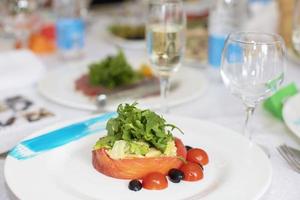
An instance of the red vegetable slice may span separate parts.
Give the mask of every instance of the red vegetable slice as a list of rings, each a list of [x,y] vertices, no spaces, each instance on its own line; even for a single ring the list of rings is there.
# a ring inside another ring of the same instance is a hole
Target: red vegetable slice
[[[190,149],[187,154],[187,161],[193,162],[199,164],[203,165],[201,166],[208,164],[209,160],[208,155],[205,151],[199,148],[193,148],[195,149]]]
[[[101,149],[95,150],[92,153],[93,165],[96,170],[108,176],[121,179],[141,179],[147,175],[152,172],[158,172],[162,174],[167,175],[168,171],[172,168],[179,168],[183,163],[183,161],[177,157],[164,157],[142,158],[132,158],[115,160],[110,158],[105,149]],[[177,156],[181,157],[185,159],[187,153],[183,144],[179,138],[175,138],[175,144],[177,148]]]
[[[143,188],[151,190],[160,190],[164,189],[168,187],[168,182],[165,175],[161,173],[157,172],[153,172],[145,176],[142,182],[142,184]]]

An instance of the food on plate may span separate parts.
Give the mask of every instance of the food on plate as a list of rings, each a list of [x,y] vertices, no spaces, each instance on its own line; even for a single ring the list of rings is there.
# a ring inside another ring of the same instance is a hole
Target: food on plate
[[[143,188],[151,190],[160,190],[164,189],[168,187],[168,182],[166,178],[165,174],[164,174],[157,172],[152,172],[148,174],[143,178],[143,180],[142,184]]]
[[[172,131],[178,128],[171,124],[167,124],[163,118],[150,110],[142,110],[136,107],[136,103],[131,105],[127,104],[123,105],[121,104],[118,108],[118,117],[111,119],[107,122],[107,136],[100,138],[94,147],[93,156],[93,165],[99,172],[112,177],[123,179],[139,179],[154,171],[166,175],[171,168],[179,168],[182,164],[186,156],[186,151],[184,146],[180,139],[176,138],[172,135]]]
[[[169,178],[170,181],[174,183],[178,183],[182,180],[184,179],[184,173],[180,170],[175,168],[170,170],[169,170],[168,174]]]
[[[125,56],[122,51],[118,51],[120,52],[115,56],[109,56],[102,60],[98,62],[93,63],[89,65],[89,70],[87,74],[84,74],[75,81],[75,86],[76,90],[83,92],[85,95],[93,97],[94,96],[105,93],[106,94],[117,92],[121,90],[131,89],[137,87],[141,85],[149,82],[158,81],[156,77],[153,74],[149,66],[143,64],[139,70],[134,70],[131,65],[127,61]]]
[[[160,190],[168,187],[168,181],[166,175],[172,183],[178,183],[182,180],[189,181],[196,181],[203,178],[203,169],[201,164],[204,159],[197,160],[199,155],[196,153],[195,162],[186,161],[187,152],[186,148],[181,140],[173,136],[173,131],[176,130],[183,133],[177,126],[167,123],[163,117],[148,109],[144,110],[137,107],[137,103],[131,104],[120,104],[117,110],[118,116],[109,120],[106,125],[107,135],[100,138],[94,146],[92,153],[92,162],[93,166],[98,172],[111,177],[121,179],[130,179],[128,187],[130,190],[139,191],[142,187],[151,190]],[[189,151],[193,151],[192,147]]]
[[[129,24],[114,24],[116,25],[112,25],[109,27],[109,31],[114,35],[121,38],[129,40],[143,40],[145,37],[145,26],[142,24],[137,25]]]
[[[184,175],[184,179],[182,180],[189,181],[197,181],[202,179],[203,177],[203,171],[200,165],[197,164],[192,162],[188,162],[184,164],[180,167],[180,169]]]
[[[207,153],[203,150],[199,148],[196,148],[188,150],[187,157],[187,161],[193,162],[195,163],[203,165],[201,166],[208,164],[208,162],[209,162]]]
[[[130,181],[128,187],[129,189],[134,191],[138,191],[142,189],[142,184],[138,179],[134,179]]]

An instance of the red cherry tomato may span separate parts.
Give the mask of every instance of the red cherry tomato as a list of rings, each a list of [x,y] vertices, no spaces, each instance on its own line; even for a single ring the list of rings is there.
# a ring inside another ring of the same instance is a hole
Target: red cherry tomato
[[[199,148],[193,148],[195,149],[191,149],[188,151],[186,160],[191,162],[199,164],[204,165],[208,164],[209,160],[207,153],[203,150]]]
[[[168,187],[168,182],[165,175],[161,173],[157,172],[153,172],[151,173],[150,173],[143,178],[142,183],[143,188],[151,190],[160,190],[164,189]]]
[[[202,179],[203,177],[203,172],[199,164],[193,163],[194,162],[189,162],[181,166],[180,170],[184,173],[184,180],[187,181],[197,181]]]

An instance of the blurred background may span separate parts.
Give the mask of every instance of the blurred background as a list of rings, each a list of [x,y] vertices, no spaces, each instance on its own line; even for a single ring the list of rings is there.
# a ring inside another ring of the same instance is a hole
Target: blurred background
[[[90,46],[96,45],[95,41],[112,43],[123,48],[134,49],[144,49],[145,22],[147,6],[147,1],[142,0],[32,0],[0,0],[0,51],[24,48],[29,49],[39,55],[45,56],[58,55],[61,57],[68,57],[75,58],[87,54],[86,49],[95,49]],[[282,35],[287,45],[290,49],[294,49],[292,42],[293,16],[295,4],[295,0],[243,0],[239,1],[227,0],[220,1],[202,0],[184,0],[187,17],[186,48],[185,57],[185,62],[190,65],[205,66],[209,62],[212,66],[219,65],[217,60],[210,60],[208,54],[218,55],[218,46],[213,36],[227,36],[229,32],[239,30],[246,30],[272,32],[277,32]],[[69,45],[73,46],[71,51],[65,52]],[[71,32],[76,36],[70,39]],[[73,19],[73,21],[64,21],[64,19]],[[68,36],[71,41],[67,42]],[[232,13],[236,13],[234,17]]]

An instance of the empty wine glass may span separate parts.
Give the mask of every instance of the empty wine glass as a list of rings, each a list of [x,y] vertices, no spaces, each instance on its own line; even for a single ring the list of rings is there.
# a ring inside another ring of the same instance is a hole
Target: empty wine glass
[[[251,140],[251,136],[247,129],[248,122],[254,111],[258,103],[276,91],[283,81],[284,77],[285,53],[285,46],[281,37],[275,34],[248,32],[239,32],[230,34],[226,41],[222,56],[221,73],[223,81],[231,93],[241,98],[246,108],[246,119],[244,129],[244,134]]]
[[[147,50],[148,56],[154,68],[157,72],[160,78],[160,86],[162,102],[162,112],[168,112],[167,102],[166,98],[170,83],[169,82],[169,78],[173,73],[177,71],[180,65],[183,58],[184,53],[185,41],[185,35],[186,17],[184,11],[183,4],[181,0],[152,0],[149,4],[147,19],[146,30]]]

